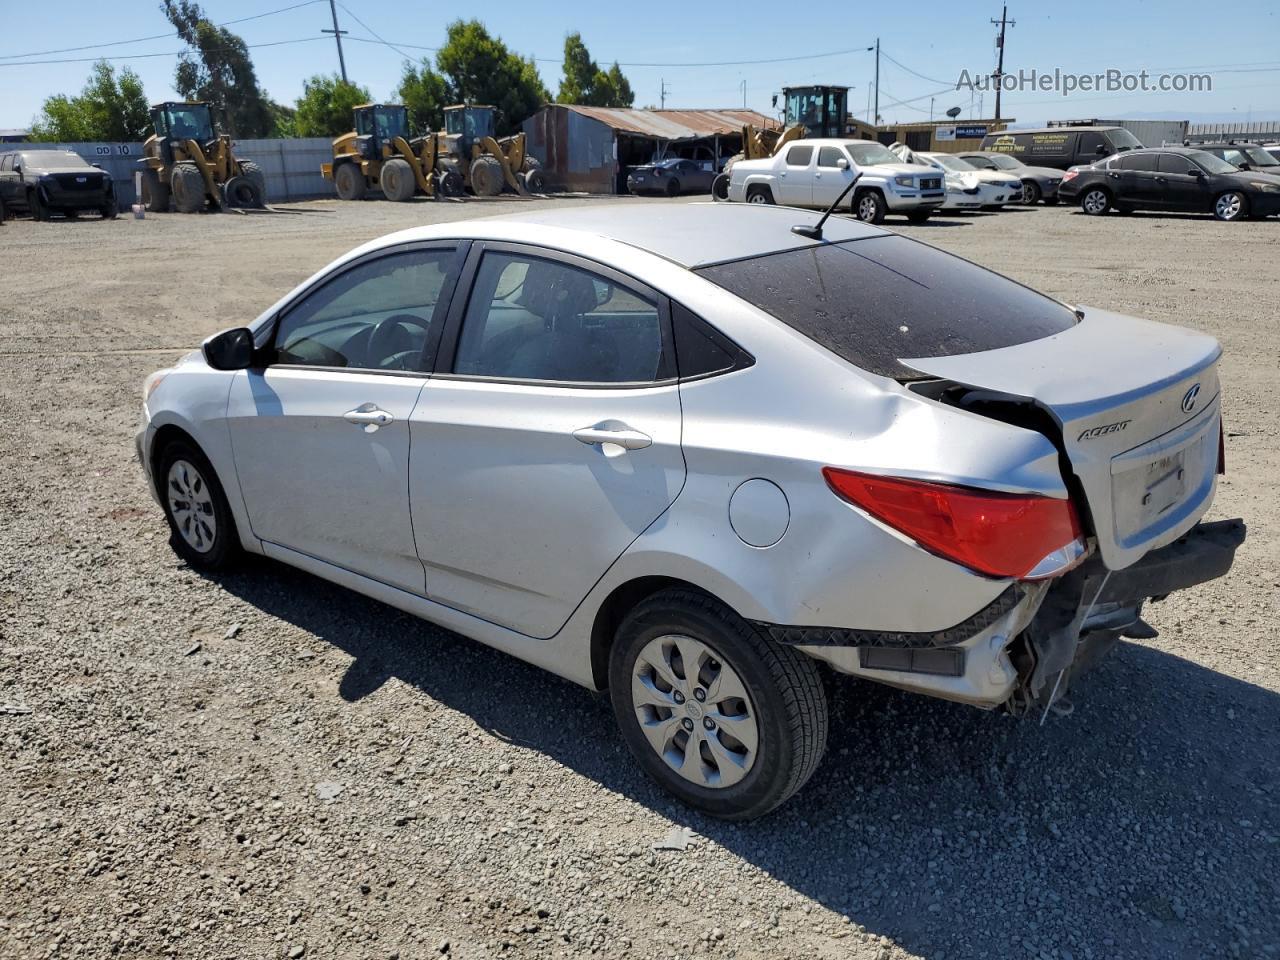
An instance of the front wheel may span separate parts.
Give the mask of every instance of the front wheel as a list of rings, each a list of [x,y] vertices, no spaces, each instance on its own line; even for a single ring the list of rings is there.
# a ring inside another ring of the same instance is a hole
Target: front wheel
[[[876,191],[867,191],[856,197],[853,204],[853,212],[855,217],[861,221],[874,224],[882,223],[888,210],[883,197]]]
[[[816,662],[795,650],[772,642],[718,601],[690,590],[674,589],[658,593],[636,606],[619,627],[611,653],[609,679],[613,709],[625,741],[644,771],[680,800],[713,816],[737,820],[758,818],[779,806],[803,786],[819,765],[826,743],[828,723],[827,704]]]
[[[1216,199],[1214,206],[1214,215],[1217,220],[1232,222],[1248,218],[1248,206],[1247,199],[1244,194],[1238,191],[1230,191],[1223,194]]]
[[[1084,192],[1081,197],[1080,203],[1082,211],[1087,215],[1098,216],[1105,214],[1111,208],[1111,199],[1109,194],[1101,188],[1093,188]]]
[[[749,188],[746,197],[746,202],[750,204],[774,204],[775,202],[769,186],[756,185]]]
[[[170,545],[181,558],[194,567],[210,570],[227,569],[238,557],[240,548],[231,511],[220,483],[210,463],[200,450],[184,441],[173,441],[164,448],[157,459],[155,478],[171,533]]]
[[[1034,205],[1040,202],[1042,194],[1040,187],[1036,182],[1028,180],[1023,183],[1022,188],[1021,203],[1028,205]]]

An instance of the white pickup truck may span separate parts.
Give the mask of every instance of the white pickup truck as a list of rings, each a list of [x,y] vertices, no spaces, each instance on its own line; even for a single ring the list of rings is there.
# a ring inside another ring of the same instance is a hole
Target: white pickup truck
[[[850,200],[852,214],[865,222],[880,223],[887,213],[904,214],[912,223],[923,223],[946,199],[942,171],[904,163],[879,142],[837,139],[807,139],[792,142],[771,158],[736,161],[729,172],[727,199],[735,202],[764,203],[824,209],[832,204],[856,174],[861,174]]]

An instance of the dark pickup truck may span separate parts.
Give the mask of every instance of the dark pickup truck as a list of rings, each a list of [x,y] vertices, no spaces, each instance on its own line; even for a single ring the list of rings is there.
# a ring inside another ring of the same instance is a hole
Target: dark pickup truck
[[[102,169],[93,166],[76,154],[65,150],[24,150],[0,153],[0,205],[10,213],[25,211],[35,220],[47,220],[54,212],[74,216],[83,211],[94,211],[106,218],[115,218],[118,209],[112,179]]]

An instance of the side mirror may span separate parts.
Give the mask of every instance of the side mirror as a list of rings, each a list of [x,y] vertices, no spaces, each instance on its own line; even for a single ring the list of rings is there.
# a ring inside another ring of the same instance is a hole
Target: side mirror
[[[252,332],[247,328],[241,327],[224,331],[207,338],[202,345],[202,353],[208,365],[217,370],[232,370],[247,369],[252,363],[254,344]]]
[[[1191,171],[1193,176],[1198,179],[1204,179],[1205,175],[1204,171],[1198,168],[1196,168]]]
[[[849,169],[849,162],[845,157],[841,157],[837,159],[837,168],[844,170]]]
[[[1099,145],[1094,152],[1098,155],[1103,156],[1107,155],[1109,151],[1105,145]]]
[[[15,162],[13,169],[15,172],[20,173],[22,172],[22,167],[21,163]]]

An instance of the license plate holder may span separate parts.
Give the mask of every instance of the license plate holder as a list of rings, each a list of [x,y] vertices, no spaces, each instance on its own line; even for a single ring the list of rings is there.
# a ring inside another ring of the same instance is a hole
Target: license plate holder
[[[1185,497],[1186,489],[1185,450],[1180,450],[1151,462],[1146,468],[1141,506],[1144,521],[1152,520],[1176,505]]]

